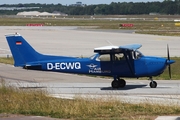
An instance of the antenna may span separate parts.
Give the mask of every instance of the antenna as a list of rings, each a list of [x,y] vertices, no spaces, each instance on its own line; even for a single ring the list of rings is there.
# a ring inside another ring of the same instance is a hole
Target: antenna
[[[108,40],[106,40],[106,42],[113,46],[115,46]]]

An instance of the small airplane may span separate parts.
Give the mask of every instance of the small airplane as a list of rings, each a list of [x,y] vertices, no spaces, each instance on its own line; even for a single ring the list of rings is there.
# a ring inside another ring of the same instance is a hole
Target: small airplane
[[[60,56],[44,55],[39,53],[32,47],[30,45],[19,33],[12,34],[6,35],[6,38],[14,59],[14,67],[22,67],[25,69],[49,71],[68,73],[83,74],[87,74],[101,76],[109,76],[114,78],[111,84],[112,88],[122,88],[126,86],[126,82],[122,77],[132,78],[149,77],[149,80],[151,80],[150,84],[149,84],[151,88],[157,88],[157,83],[152,78],[153,76],[157,76],[163,73],[167,66],[169,66],[169,75],[171,79],[171,71],[170,64],[174,63],[174,60],[170,60],[169,52],[169,48],[167,45],[167,54],[168,58],[167,59],[159,57],[149,56],[145,56],[138,50],[142,45],[138,44],[134,44],[121,46],[112,46],[114,45],[109,46],[94,48],[95,54],[88,58],[80,58],[76,57]]]

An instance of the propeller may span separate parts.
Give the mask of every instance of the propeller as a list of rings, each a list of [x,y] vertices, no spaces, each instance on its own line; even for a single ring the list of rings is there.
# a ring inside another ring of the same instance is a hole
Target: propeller
[[[169,49],[169,45],[167,43],[167,54],[168,62],[170,62],[170,58]],[[168,65],[169,75],[171,81],[171,67],[169,63]]]

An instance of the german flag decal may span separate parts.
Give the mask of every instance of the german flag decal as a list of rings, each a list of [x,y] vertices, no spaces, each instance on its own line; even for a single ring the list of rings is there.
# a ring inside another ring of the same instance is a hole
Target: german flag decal
[[[16,41],[16,45],[22,45],[22,42],[20,41]]]

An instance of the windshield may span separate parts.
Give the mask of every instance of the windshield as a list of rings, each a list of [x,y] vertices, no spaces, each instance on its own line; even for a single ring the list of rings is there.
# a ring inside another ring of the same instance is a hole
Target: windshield
[[[142,56],[144,56],[141,52],[137,50],[137,52],[136,50],[137,55],[141,57]]]
[[[144,55],[139,51],[138,50],[133,52],[134,53],[133,57],[135,58],[133,59],[138,59]]]

